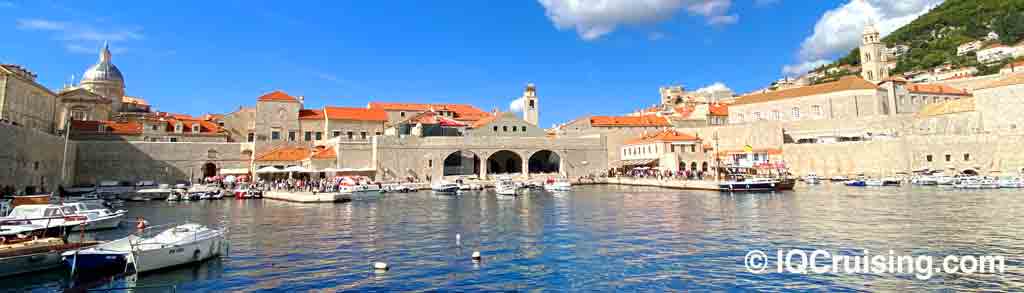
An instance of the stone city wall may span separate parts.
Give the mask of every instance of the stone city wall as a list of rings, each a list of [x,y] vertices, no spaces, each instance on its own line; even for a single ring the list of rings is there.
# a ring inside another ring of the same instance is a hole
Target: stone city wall
[[[31,190],[39,192],[44,190],[48,192],[56,190],[60,182],[65,143],[63,137],[24,127],[0,123],[0,153],[0,186],[12,186],[20,192],[25,192],[27,187]],[[68,145],[67,171],[64,185],[68,185],[74,181],[75,158],[77,143],[72,140]]]
[[[178,180],[197,180],[203,177],[203,168],[206,163],[213,163],[218,169],[227,168],[248,168],[248,161],[238,156],[241,143],[206,143],[202,142],[182,143],[157,142],[101,141],[79,141],[77,152],[78,159],[76,180],[80,183],[97,183],[102,180],[116,180],[136,182],[143,180],[152,180],[162,183],[172,183]]]

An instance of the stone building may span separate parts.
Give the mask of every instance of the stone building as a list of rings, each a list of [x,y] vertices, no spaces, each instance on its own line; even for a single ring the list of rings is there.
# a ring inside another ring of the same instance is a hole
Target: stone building
[[[833,119],[848,119],[852,118],[885,115],[890,113],[890,106],[884,92],[874,84],[856,76],[846,76],[837,81],[810,86],[743,96],[729,106],[729,117],[732,124],[751,123],[763,121],[791,121]]]
[[[884,43],[881,42],[880,34],[873,24],[868,24],[865,28],[862,34],[862,43],[860,47],[861,61],[861,75],[863,79],[872,82],[877,82],[889,78],[889,69],[888,64],[890,64],[888,51]]]
[[[648,133],[629,140],[619,147],[619,163],[613,163],[613,167],[623,167],[627,169],[638,166],[645,166],[655,168],[662,171],[669,171],[674,172],[682,170],[695,171],[707,171],[714,166],[713,155],[709,148],[702,144],[703,140],[695,135],[683,133],[676,130],[664,130],[659,132]]]
[[[896,114],[911,113],[917,113],[923,106],[972,96],[969,92],[946,85],[938,84],[919,84],[911,83],[899,77],[896,77],[887,79],[879,84],[879,87],[885,91],[886,97],[893,97],[888,101],[892,103],[891,112]]]
[[[1,64],[0,69],[0,120],[39,131],[49,133],[55,133],[55,123],[56,94],[37,82],[35,74],[20,66],[11,64]]]

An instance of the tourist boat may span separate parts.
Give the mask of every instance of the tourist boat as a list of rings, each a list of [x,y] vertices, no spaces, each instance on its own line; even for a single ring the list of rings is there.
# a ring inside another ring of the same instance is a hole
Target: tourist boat
[[[459,188],[458,184],[441,180],[434,182],[431,186],[431,190],[435,192],[448,193],[452,193],[457,192]]]
[[[160,184],[156,188],[144,189],[138,190],[129,196],[123,196],[126,198],[119,197],[119,198],[130,201],[141,201],[160,200],[164,200],[168,198],[171,194],[179,193],[181,192],[172,188],[167,184]],[[179,200],[181,195],[179,194]]]
[[[953,185],[954,182],[956,178],[952,176],[942,175],[936,175],[932,177],[935,179],[937,185]]]
[[[67,251],[62,254],[64,263],[74,272],[78,271],[91,272],[111,271],[118,272],[130,267],[137,273],[143,273],[201,261],[219,256],[225,251],[225,231],[220,229],[212,229],[202,225],[193,223],[189,223],[171,227],[154,235],[146,235],[167,227],[156,227],[148,228],[140,233],[85,249],[73,251]]]
[[[562,178],[554,179],[556,178],[550,178],[544,182],[544,189],[548,191],[572,191],[572,184],[568,179]]]
[[[126,212],[125,210],[112,211],[101,205],[97,205],[93,203],[74,202],[72,203],[64,203],[63,206],[73,208],[73,215],[82,216],[86,216],[85,225],[76,226],[74,230],[91,230],[112,229],[117,228],[123,219]]]
[[[1021,178],[1015,177],[1002,177],[997,180],[997,184],[999,188],[1019,188],[1024,187],[1024,183]]]
[[[397,183],[393,184],[388,184],[383,186],[382,191],[389,192],[397,192],[404,193],[411,192],[415,191],[415,188],[407,184],[400,184]]]
[[[67,242],[65,235],[72,226],[61,226],[60,229],[49,228],[45,226],[32,224],[30,220],[9,220],[0,222],[0,277],[4,277],[58,268],[61,264],[61,253],[71,250],[75,250],[95,245],[99,243],[94,241],[84,241],[76,243]]]
[[[518,184],[510,178],[499,178],[495,185],[495,190],[496,194],[504,196],[513,196],[517,195],[519,188]]]
[[[17,206],[5,217],[0,217],[0,221],[27,220],[29,224],[40,225],[44,228],[60,227],[65,226],[76,226],[84,223],[88,220],[86,216],[76,215],[74,208],[67,206],[52,204],[43,204],[39,205],[21,205]]]
[[[987,178],[970,176],[961,177],[956,180],[953,185],[954,188],[967,189],[984,189],[999,188],[999,185],[997,181],[992,179]]]
[[[840,175],[836,175],[829,178],[830,181],[845,182],[850,180],[848,177]]]
[[[938,185],[938,181],[936,177],[931,175],[919,175],[911,178],[911,184],[916,185],[930,186],[934,185]]]
[[[903,181],[896,177],[886,177],[880,179],[882,182],[882,186],[900,186],[902,182]]]
[[[809,173],[802,178],[805,183],[808,184],[819,184],[821,180],[821,178],[814,173]]]
[[[744,177],[740,176],[732,180],[720,182],[718,185],[720,191],[736,192],[755,191],[772,191],[779,190],[779,180],[770,178],[761,178],[757,177],[748,179]]]

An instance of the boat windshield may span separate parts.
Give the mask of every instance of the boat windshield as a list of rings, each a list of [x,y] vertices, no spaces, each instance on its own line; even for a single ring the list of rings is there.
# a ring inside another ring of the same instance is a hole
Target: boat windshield
[[[86,211],[87,210],[98,210],[107,209],[103,205],[94,203],[84,203],[83,205]]]

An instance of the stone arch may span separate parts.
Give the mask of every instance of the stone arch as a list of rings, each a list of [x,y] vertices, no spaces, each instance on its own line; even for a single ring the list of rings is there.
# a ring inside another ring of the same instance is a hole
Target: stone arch
[[[696,171],[697,170],[697,166],[698,166],[696,161],[692,161],[690,165],[690,169],[688,170],[692,171]]]
[[[206,162],[202,167],[202,172],[203,178],[205,178],[212,177],[217,175],[218,168],[217,168],[216,164],[215,164],[211,162]]]
[[[498,174],[521,173],[523,172],[522,167],[522,158],[518,153],[507,150],[501,150],[490,155],[487,160],[487,166],[488,174]]]
[[[562,170],[562,158],[557,152],[545,149],[534,152],[528,159],[528,173],[560,173]]]
[[[444,160],[442,165],[443,171],[443,176],[468,175],[479,175],[481,160],[477,154],[470,151],[458,150],[447,155]]]
[[[709,168],[709,163],[706,161],[704,161],[701,166],[701,170],[704,172],[707,172]]]

